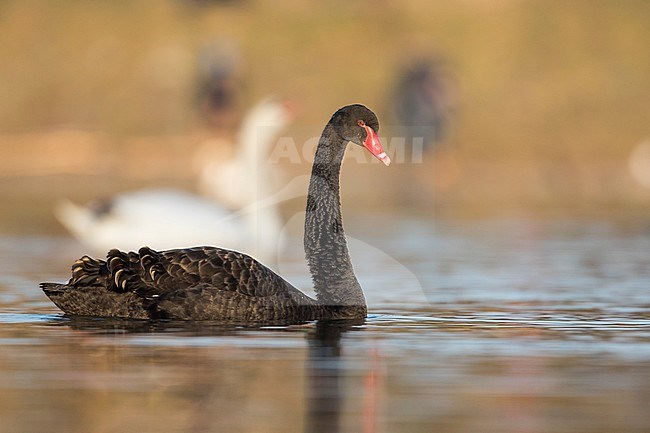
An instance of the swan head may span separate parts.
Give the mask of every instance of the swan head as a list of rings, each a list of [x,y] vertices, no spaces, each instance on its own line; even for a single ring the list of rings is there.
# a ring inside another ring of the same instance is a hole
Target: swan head
[[[348,141],[358,145],[363,146],[374,156],[388,166],[392,162],[384,150],[378,135],[379,129],[379,123],[377,117],[371,110],[364,106],[359,104],[354,104],[339,109],[333,116],[332,121],[335,131],[343,138]]]

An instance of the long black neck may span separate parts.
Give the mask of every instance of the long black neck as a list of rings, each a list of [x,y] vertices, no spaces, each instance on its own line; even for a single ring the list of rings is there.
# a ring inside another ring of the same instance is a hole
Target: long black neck
[[[352,306],[365,308],[366,304],[362,289],[354,273],[342,224],[339,189],[339,174],[347,142],[335,132],[329,123],[324,129],[317,148],[308,191],[305,226],[304,246],[317,297],[321,304],[332,306]]]

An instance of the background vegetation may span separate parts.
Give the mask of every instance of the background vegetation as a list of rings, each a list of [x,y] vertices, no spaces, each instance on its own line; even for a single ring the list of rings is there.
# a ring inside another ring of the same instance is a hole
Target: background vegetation
[[[424,164],[401,166],[380,172],[386,189],[382,194],[365,193],[357,203],[396,203],[445,209],[608,207],[648,208],[650,192],[635,181],[627,168],[631,151],[650,136],[650,2],[629,0],[521,1],[509,0],[411,1],[282,1],[94,1],[4,0],[0,5],[0,189],[7,203],[39,202],[44,210],[60,196],[85,199],[139,183],[192,184],[191,153],[209,134],[199,114],[196,83],[199,51],[212,40],[227,40],[239,52],[237,116],[259,98],[272,93],[290,97],[299,102],[302,114],[289,134],[299,143],[318,133],[324,122],[337,106],[360,101],[375,109],[384,121],[383,134],[391,135],[390,97],[398,72],[414,58],[437,58],[452,84],[455,109],[449,137],[437,153],[428,154]],[[345,174],[352,179],[380,176],[377,165],[367,165]],[[368,189],[360,182],[347,181],[345,194],[359,196]],[[292,173],[307,172],[307,163],[285,168]]]

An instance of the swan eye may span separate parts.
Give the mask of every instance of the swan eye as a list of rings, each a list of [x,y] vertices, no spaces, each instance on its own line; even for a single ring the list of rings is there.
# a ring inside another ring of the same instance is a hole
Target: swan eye
[[[365,122],[362,120],[358,120],[357,122],[358,126],[363,127],[365,126]]]

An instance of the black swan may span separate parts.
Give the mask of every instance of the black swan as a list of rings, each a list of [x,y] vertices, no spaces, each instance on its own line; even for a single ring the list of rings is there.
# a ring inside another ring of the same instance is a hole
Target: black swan
[[[376,115],[363,105],[354,104],[338,109],[325,127],[317,147],[308,192],[305,222],[304,245],[317,299],[310,298],[261,263],[246,254],[216,247],[200,247],[159,251],[144,246],[137,252],[124,252],[114,249],[108,252],[106,261],[84,256],[72,265],[72,277],[67,284],[41,283],[44,293],[68,315],[146,319],[211,320],[235,322],[297,322],[322,319],[358,319],[366,317],[367,309],[362,289],[354,273],[342,224],[339,190],[339,174],[347,143],[351,142],[365,147],[386,165],[390,165],[390,159],[383,150],[377,134],[379,127]]]
[[[415,62],[402,72],[396,85],[392,99],[393,109],[393,114],[398,125],[403,125],[407,146],[414,146],[417,139],[423,139],[422,146],[425,151],[435,149],[446,137],[449,122],[453,113],[453,86],[443,67],[442,62],[438,60],[431,61],[423,59]],[[414,158],[417,154],[410,153],[410,157]]]

